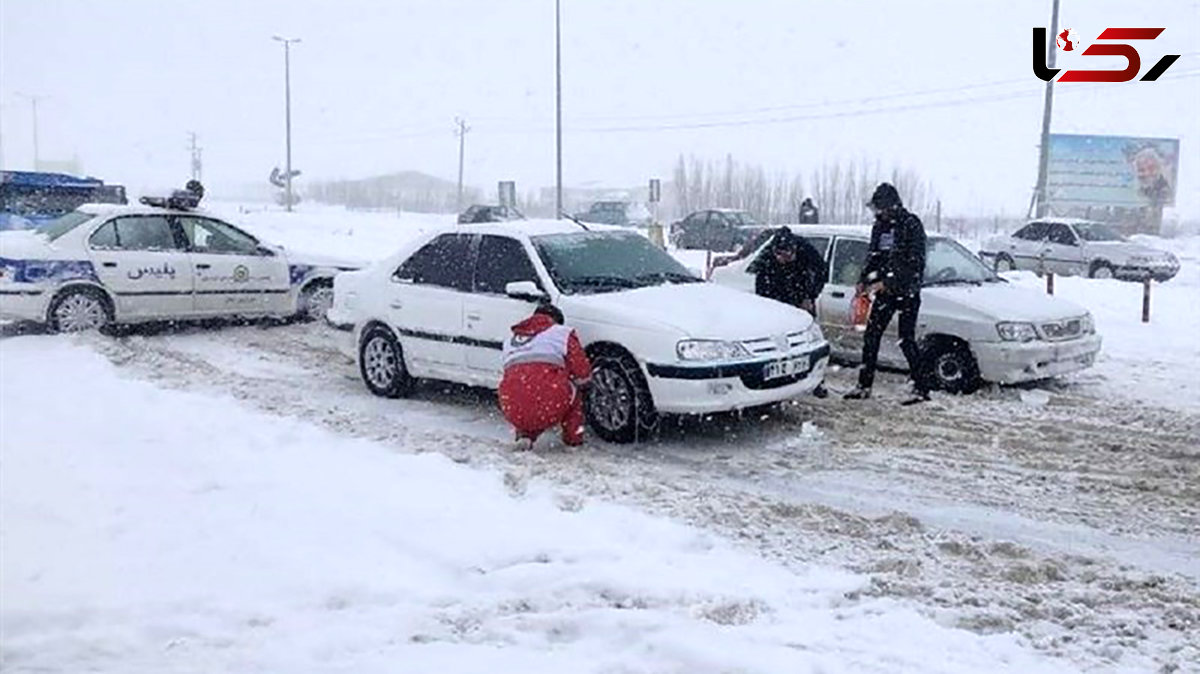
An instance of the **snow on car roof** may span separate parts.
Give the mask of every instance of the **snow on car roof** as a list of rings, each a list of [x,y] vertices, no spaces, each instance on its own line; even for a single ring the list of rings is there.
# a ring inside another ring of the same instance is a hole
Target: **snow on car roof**
[[[815,225],[809,224],[787,224],[792,232],[799,235],[822,236],[832,236],[836,235],[859,236],[869,239],[872,228],[870,225],[850,224],[819,224]],[[942,234],[926,230],[926,236],[930,238],[947,238]]]
[[[150,206],[140,204],[130,204],[126,205],[97,203],[90,203],[79,206],[76,210],[81,212],[99,216],[160,214],[169,213],[205,213],[200,209],[177,210]]]
[[[1054,224],[1077,225],[1085,225],[1100,224],[1095,220],[1091,220],[1083,218],[1066,217],[1048,216],[1050,217],[1035,218],[1028,220],[1029,223],[1036,222],[1042,222]]]
[[[547,219],[532,219],[530,220],[517,220],[495,223],[467,224],[460,224],[453,227],[452,231],[459,231],[465,233],[523,235],[532,237],[542,235],[575,233],[587,231],[597,232],[604,231],[629,232],[630,228],[590,223],[585,223],[586,230],[577,223],[568,219],[559,220]]]

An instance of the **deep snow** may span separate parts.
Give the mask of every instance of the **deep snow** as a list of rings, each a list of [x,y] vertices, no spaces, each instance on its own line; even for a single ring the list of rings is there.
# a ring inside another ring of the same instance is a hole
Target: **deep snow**
[[[124,378],[104,358],[66,338],[21,337],[0,343],[3,470],[1,508],[3,669],[12,672],[57,671],[162,672],[184,671],[523,672],[800,672],[1066,672],[1069,668],[1025,650],[1013,636],[983,636],[934,624],[901,601],[845,598],[866,584],[862,576],[814,566],[798,574],[748,553],[709,533],[539,485],[506,488],[500,474],[461,466],[442,455],[399,453],[387,445],[339,437],[304,422],[251,412],[231,399],[172,391]]]

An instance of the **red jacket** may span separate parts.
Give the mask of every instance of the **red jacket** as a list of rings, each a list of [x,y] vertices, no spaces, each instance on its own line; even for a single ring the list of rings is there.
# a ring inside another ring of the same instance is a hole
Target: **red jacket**
[[[591,366],[576,332],[571,328],[557,324],[551,317],[540,314],[535,314],[512,327],[512,336],[505,342],[503,359],[506,373],[512,368],[537,364],[561,372],[577,385],[585,383],[591,378]]]

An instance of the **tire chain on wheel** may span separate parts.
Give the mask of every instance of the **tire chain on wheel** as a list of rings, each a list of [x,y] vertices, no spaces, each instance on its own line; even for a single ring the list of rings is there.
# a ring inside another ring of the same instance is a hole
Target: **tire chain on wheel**
[[[593,369],[597,371],[606,367],[612,368],[630,386],[633,396],[633,408],[630,415],[632,428],[627,427],[617,432],[604,431],[594,420],[594,414],[591,410],[590,393],[587,411],[588,420],[597,434],[606,440],[625,443],[639,441],[651,435],[657,429],[658,417],[648,385],[638,366],[626,355],[604,355],[594,358]]]

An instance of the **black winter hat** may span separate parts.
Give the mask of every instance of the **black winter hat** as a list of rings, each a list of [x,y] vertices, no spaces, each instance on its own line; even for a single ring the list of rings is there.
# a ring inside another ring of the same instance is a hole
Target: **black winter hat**
[[[888,208],[902,206],[901,199],[895,187],[889,183],[884,182],[877,187],[867,205],[878,210],[884,210]]]
[[[552,304],[545,302],[538,305],[534,312],[535,316],[537,314],[546,315],[560,325],[564,324],[565,318],[561,310]]]
[[[785,250],[790,250],[795,251],[798,247],[798,243],[794,234],[789,227],[780,227],[773,238],[771,244],[771,251],[773,253]]]

